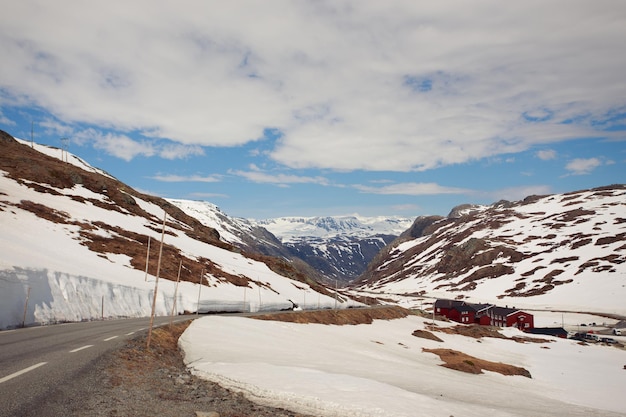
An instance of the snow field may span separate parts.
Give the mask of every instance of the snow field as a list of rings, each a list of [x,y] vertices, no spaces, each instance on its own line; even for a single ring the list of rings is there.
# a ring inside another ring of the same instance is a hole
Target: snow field
[[[511,340],[484,338],[479,340],[458,335],[436,333],[444,342],[436,342],[411,336],[414,330],[424,328],[426,319],[414,317],[389,321],[378,320],[370,325],[336,326],[263,321],[237,317],[208,317],[194,322],[178,341],[185,352],[185,361],[193,372],[205,378],[243,392],[255,401],[321,416],[476,416],[483,416],[487,413],[500,416],[611,416],[626,415],[626,407],[621,397],[626,381],[626,351],[604,346],[581,346],[574,341],[543,337],[554,341],[547,343],[517,343]],[[442,362],[435,354],[422,352],[422,348],[444,348],[457,350],[482,359],[523,367],[529,370],[533,377],[505,376],[491,372],[479,375],[468,374],[438,366]],[[507,335],[523,335],[514,329],[505,329]],[[441,327],[449,324],[437,322]]]

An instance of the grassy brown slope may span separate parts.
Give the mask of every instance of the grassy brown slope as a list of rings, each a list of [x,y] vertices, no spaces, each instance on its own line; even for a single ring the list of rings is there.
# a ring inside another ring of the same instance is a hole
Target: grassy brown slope
[[[300,323],[312,323],[332,325],[347,325],[370,324],[374,320],[378,319],[383,320],[388,320],[406,317],[412,313],[410,311],[396,306],[371,308],[356,309],[334,310],[306,311],[258,315],[250,317],[261,320],[269,320]]]

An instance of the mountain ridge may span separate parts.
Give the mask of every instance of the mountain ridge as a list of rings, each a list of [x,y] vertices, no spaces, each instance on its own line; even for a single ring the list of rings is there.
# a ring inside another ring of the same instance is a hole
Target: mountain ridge
[[[257,224],[263,226],[284,242],[289,242],[293,239],[297,240],[304,237],[327,238],[332,238],[340,236],[367,237],[378,235],[400,235],[412,222],[414,218],[408,218],[396,216],[368,216],[353,215],[347,216],[313,216],[309,217],[297,216],[290,216],[259,220],[251,220]]]
[[[411,228],[377,255],[365,274],[354,284],[356,288],[372,292],[455,297],[459,299],[477,299],[496,303],[550,305],[588,305],[591,310],[605,304],[604,310],[617,309],[625,313],[626,287],[626,185],[618,184],[586,190],[542,196],[530,196],[518,202],[498,202],[488,206],[466,205],[453,209],[449,217],[431,216],[417,218]]]
[[[100,170],[86,166],[82,160],[59,150],[17,140],[7,133],[0,131],[0,221],[2,225],[0,268],[0,329],[20,322],[24,310],[27,323],[41,323],[90,319],[102,316],[107,304],[110,317],[149,315],[153,292],[157,315],[169,314],[175,307],[180,311],[249,311],[288,308],[292,306],[290,299],[299,300],[307,293],[316,294],[320,304],[346,306],[347,299],[334,293],[309,277],[297,264],[281,258],[245,251],[221,239],[218,231],[205,225],[166,200],[138,192]],[[181,279],[177,303],[173,303],[177,276]],[[154,281],[155,275],[162,278],[157,298]],[[252,290],[256,297],[246,297],[246,290]]]
[[[254,251],[267,255],[278,256],[300,264],[302,269],[317,280],[333,286],[347,284],[365,271],[368,264],[379,251],[394,239],[412,223],[412,219],[397,217],[332,216],[318,217],[284,217],[272,219],[258,220],[231,217],[221,211],[219,207],[210,202],[175,199],[167,200],[190,215],[194,216],[204,224],[218,230],[222,239],[229,243],[248,251]]]

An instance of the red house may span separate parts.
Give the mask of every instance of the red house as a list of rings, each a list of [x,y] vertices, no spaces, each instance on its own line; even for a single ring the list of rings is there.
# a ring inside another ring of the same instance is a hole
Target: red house
[[[466,324],[475,324],[496,326],[503,327],[516,327],[521,330],[528,331],[534,327],[534,319],[533,315],[514,308],[500,307],[490,304],[476,304],[458,300],[438,299],[435,303],[435,313],[443,316],[453,321]]]
[[[533,315],[514,308],[502,307],[494,306],[487,311],[487,315],[490,319],[490,325],[501,327],[516,327],[520,330],[527,331],[534,328],[534,317]]]

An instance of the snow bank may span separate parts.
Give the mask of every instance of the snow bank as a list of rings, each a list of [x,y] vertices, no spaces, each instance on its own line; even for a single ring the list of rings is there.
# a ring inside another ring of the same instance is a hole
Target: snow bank
[[[241,392],[257,402],[319,416],[401,417],[416,416],[559,416],[626,416],[626,406],[622,398],[626,377],[626,351],[605,346],[582,346],[571,340],[552,339],[550,343],[517,343],[511,340],[486,338],[480,340],[437,332],[443,343],[414,337],[412,331],[425,328],[425,319],[414,317],[389,321],[378,320],[370,325],[336,326],[263,321],[238,317],[207,317],[194,322],[181,337],[180,344],[185,353],[185,361],[195,374]],[[457,350],[482,359],[528,368],[533,377],[505,376],[490,372],[479,375],[466,374],[439,366],[442,361],[434,354],[423,352],[421,348],[445,348]],[[507,335],[520,334],[514,329],[506,329]]]
[[[161,234],[150,219],[130,214],[125,210],[107,210],[107,197],[93,192],[80,185],[44,193],[9,178],[0,169],[0,223],[2,230],[0,237],[0,329],[16,326],[119,317],[147,316],[151,314],[155,282],[152,269],[146,281],[146,272],[131,268],[129,255],[93,252],[84,244],[81,232],[84,225],[91,225],[90,233],[107,237],[116,232],[96,226],[102,223],[152,238],[152,242],[159,242]],[[334,306],[336,301],[333,297],[316,293],[309,285],[289,279],[274,272],[265,264],[236,253],[195,240],[179,230],[167,226],[165,243],[177,247],[189,259],[207,258],[226,273],[250,278],[247,287],[238,286],[208,273],[204,275],[202,289],[197,283],[181,282],[178,289],[175,313],[198,310],[204,312],[278,310],[292,307],[291,299],[305,308]],[[160,278],[155,309],[157,315],[170,315],[174,302],[175,282]],[[20,207],[22,201],[33,201],[72,219],[66,223],[53,223]],[[163,209],[153,203],[133,198],[142,209],[158,218],[163,218]],[[339,302],[339,307],[348,307],[348,302]],[[92,201],[102,201],[102,208]],[[75,159],[76,164],[84,163]]]

